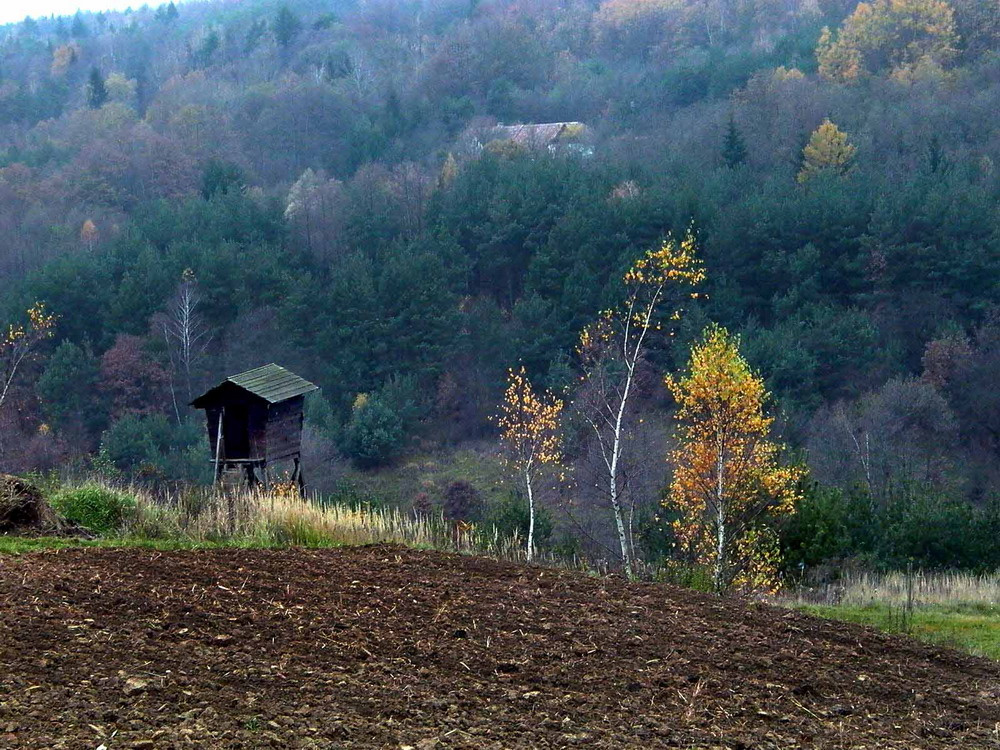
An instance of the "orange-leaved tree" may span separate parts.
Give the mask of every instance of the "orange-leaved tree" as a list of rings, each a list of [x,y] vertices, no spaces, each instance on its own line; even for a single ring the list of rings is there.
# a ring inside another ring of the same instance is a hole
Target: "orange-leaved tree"
[[[783,466],[778,462],[783,446],[769,438],[774,419],[764,414],[768,396],[762,379],[753,372],[739,351],[739,340],[720,327],[712,326],[705,331],[702,341],[693,347],[688,371],[678,378],[669,377],[665,380],[677,403],[676,419],[678,446],[669,455],[674,467],[673,481],[664,505],[679,514],[672,526],[680,549],[693,561],[711,568],[714,588],[720,593],[733,589],[770,591],[777,590],[780,555],[775,535],[766,520],[794,512],[802,470],[799,466]]]
[[[940,69],[954,58],[958,42],[953,8],[943,0],[873,0],[859,3],[835,36],[827,27],[823,29],[816,51],[821,77],[844,83],[852,83],[887,69],[895,77],[905,78],[908,72],[920,69]]]
[[[623,278],[627,294],[621,307],[603,312],[599,320],[582,331],[579,352],[584,369],[583,383],[579,400],[580,412],[593,431],[598,445],[601,465],[595,484],[607,499],[612,509],[626,575],[634,578],[634,559],[632,537],[623,512],[623,456],[628,445],[631,398],[634,391],[638,366],[644,357],[651,333],[662,329],[664,319],[671,323],[679,318],[684,298],[698,296],[692,289],[704,280],[703,266],[696,256],[696,245],[693,233],[689,232],[681,242],[670,238],[635,262]]]
[[[9,324],[7,332],[0,332],[0,410],[10,393],[13,384],[23,364],[35,351],[40,343],[53,335],[56,317],[46,311],[43,304],[36,302],[27,312],[27,323]]]
[[[536,511],[534,481],[542,465],[558,462],[561,457],[559,419],[564,403],[550,394],[540,396],[536,394],[523,366],[519,370],[509,369],[507,390],[496,421],[501,430],[501,436],[506,459],[524,484],[528,501],[529,513],[529,523],[527,545],[527,559],[531,560],[535,553],[534,535]]]
[[[98,239],[99,235],[96,225],[91,219],[86,219],[82,225],[79,234],[81,243],[85,245],[89,251],[93,251],[94,245]]]

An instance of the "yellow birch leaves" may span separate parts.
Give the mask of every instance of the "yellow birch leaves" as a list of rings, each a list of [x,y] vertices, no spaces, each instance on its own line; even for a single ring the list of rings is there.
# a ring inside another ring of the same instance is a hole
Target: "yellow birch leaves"
[[[2,352],[22,346],[29,342],[35,343],[53,335],[56,320],[56,316],[47,312],[43,303],[37,302],[27,310],[28,324],[11,324],[4,336],[0,341],[0,352]]]
[[[27,312],[27,324],[11,324],[6,331],[0,334],[0,408],[4,404],[21,364],[29,357],[40,342],[53,336],[57,316],[48,313],[42,303],[36,302]]]
[[[669,456],[675,467],[668,498],[663,504],[679,514],[672,527],[681,552],[694,562],[712,567],[716,590],[724,591],[733,588],[769,591],[777,588],[780,557],[775,536],[765,521],[770,517],[793,513],[798,496],[797,485],[803,473],[799,467],[781,467],[778,458],[783,446],[768,439],[773,421],[764,411],[768,396],[761,378],[754,374],[738,351],[738,340],[722,328],[713,326],[707,330],[702,341],[693,348],[688,371],[680,378],[667,377],[666,382],[677,403],[676,419],[678,445]]]
[[[509,369],[507,388],[496,421],[501,431],[501,438],[509,458],[517,470],[522,472],[538,464],[559,462],[560,456],[559,418],[563,408],[563,402],[550,394],[540,397],[534,392],[523,365],[519,370]]]

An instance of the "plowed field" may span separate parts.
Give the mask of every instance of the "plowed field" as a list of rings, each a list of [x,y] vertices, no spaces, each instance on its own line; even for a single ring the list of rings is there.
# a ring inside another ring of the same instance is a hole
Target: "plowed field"
[[[681,589],[385,546],[336,550],[233,550],[162,553],[145,550],[71,550],[0,558],[0,746],[12,748],[401,748],[695,747],[702,748],[1000,748],[1000,665],[963,654],[775,608],[727,602]]]

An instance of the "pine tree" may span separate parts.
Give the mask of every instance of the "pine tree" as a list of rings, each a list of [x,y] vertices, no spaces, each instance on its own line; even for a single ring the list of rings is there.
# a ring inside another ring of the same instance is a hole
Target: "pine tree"
[[[70,32],[73,38],[83,38],[88,36],[89,31],[83,19],[81,12],[78,10],[72,23]]]
[[[166,23],[171,23],[179,16],[178,11],[173,1],[166,5],[160,5],[157,9],[154,17],[159,21]]]
[[[103,425],[105,415],[100,403],[101,398],[98,391],[99,371],[99,360],[86,348],[82,348],[65,339],[54,351],[36,385],[36,391],[41,400],[45,415],[56,427],[68,427],[79,426],[90,432],[98,431]]]
[[[856,147],[849,143],[848,136],[827,118],[812,134],[809,141],[803,150],[802,166],[797,178],[798,182],[804,183],[821,174],[844,175],[849,171],[856,153]]]
[[[213,56],[220,46],[220,37],[217,31],[213,29],[205,36],[196,52],[193,55],[195,65],[199,67],[207,67],[211,62]]]
[[[86,93],[88,105],[94,109],[98,109],[104,105],[108,98],[108,94],[104,79],[100,71],[97,67],[93,67],[90,72],[86,89]]]
[[[283,5],[279,10],[272,25],[272,29],[276,41],[283,49],[287,49],[298,34],[301,29],[301,23],[299,19],[287,6]]]
[[[747,150],[745,141],[742,135],[736,126],[733,118],[730,118],[724,142],[722,156],[728,168],[733,169],[745,162],[747,157]]]
[[[928,165],[931,172],[934,173],[944,170],[945,166],[944,154],[938,134],[933,134],[929,142],[927,151]]]

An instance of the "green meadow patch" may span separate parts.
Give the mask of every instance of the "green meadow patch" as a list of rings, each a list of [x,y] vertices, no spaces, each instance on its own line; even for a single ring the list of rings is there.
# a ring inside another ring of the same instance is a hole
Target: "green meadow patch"
[[[983,603],[917,604],[908,616],[901,608],[882,603],[871,603],[863,605],[830,605],[798,604],[795,608],[813,615],[872,626],[888,632],[904,633],[926,641],[963,650],[976,655],[1000,660],[1000,606]]]

